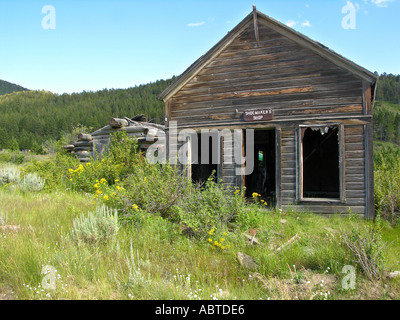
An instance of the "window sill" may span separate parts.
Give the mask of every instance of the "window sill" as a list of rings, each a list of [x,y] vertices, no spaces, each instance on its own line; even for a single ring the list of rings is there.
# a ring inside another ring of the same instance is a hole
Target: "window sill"
[[[341,199],[325,198],[302,198],[297,200],[298,203],[323,203],[330,204],[330,203],[345,204],[346,202],[346,201]]]

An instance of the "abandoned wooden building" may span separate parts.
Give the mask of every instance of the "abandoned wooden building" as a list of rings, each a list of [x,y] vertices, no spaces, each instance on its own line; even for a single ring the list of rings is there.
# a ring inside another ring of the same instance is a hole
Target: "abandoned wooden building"
[[[368,218],[374,218],[373,179],[372,112],[377,79],[376,75],[318,43],[253,8],[252,12],[211,49],[196,61],[158,97],[165,102],[166,130],[169,150],[173,147],[178,150],[183,144],[188,144],[189,165],[184,167],[189,177],[196,181],[205,180],[215,169],[217,178],[227,186],[245,187],[248,197],[255,191],[275,206],[284,209],[308,210],[319,213],[356,213]],[[252,172],[245,172],[245,163],[238,163],[226,156],[234,147],[239,148],[242,156],[249,162],[248,144],[252,144],[254,164]],[[190,137],[185,141],[172,141],[169,137],[173,126],[178,132],[189,128],[197,134],[197,144],[193,143]],[[200,161],[202,149],[198,139],[204,139],[210,145],[215,137],[219,143],[216,149],[211,148],[207,161]],[[235,131],[235,135],[224,135],[227,130]],[[200,133],[210,131],[208,136]],[[198,154],[194,160],[192,153]]]
[[[126,132],[128,136],[136,139],[138,146],[142,151],[146,152],[149,147],[152,146],[161,152],[164,152],[165,141],[164,138],[164,125],[156,124],[148,121],[144,115],[138,115],[132,118],[125,117],[123,118],[111,118],[109,124],[89,134],[85,133],[80,133],[78,136],[78,140],[72,144],[63,146],[64,149],[76,155],[81,162],[89,162],[92,158],[101,157],[108,147],[111,139],[111,134],[120,131]]]

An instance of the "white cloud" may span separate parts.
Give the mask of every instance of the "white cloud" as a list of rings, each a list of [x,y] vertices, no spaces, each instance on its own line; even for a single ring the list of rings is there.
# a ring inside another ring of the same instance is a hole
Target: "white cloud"
[[[371,3],[377,6],[378,7],[386,7],[388,6],[388,2],[392,2],[395,0],[371,0]]]
[[[311,6],[308,4],[306,4],[305,7],[308,8]]]
[[[286,22],[286,25],[289,27],[293,27],[297,24],[296,21],[290,20]]]
[[[305,21],[301,23],[301,26],[306,27],[311,27],[311,24],[309,20],[305,20]]]
[[[196,27],[204,25],[205,23],[203,20],[202,22],[192,23],[188,23],[187,26],[192,27]]]

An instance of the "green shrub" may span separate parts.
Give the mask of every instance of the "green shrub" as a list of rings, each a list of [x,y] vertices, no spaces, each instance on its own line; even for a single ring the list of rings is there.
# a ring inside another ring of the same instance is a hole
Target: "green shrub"
[[[375,210],[381,215],[383,219],[387,220],[394,226],[399,219],[400,205],[400,149],[394,149],[390,147],[386,148],[383,148],[380,152],[375,155],[375,186],[374,190],[375,194]]]
[[[72,190],[88,192],[94,192],[97,190],[93,187],[97,180],[105,179],[108,185],[113,185],[116,180],[120,180],[124,178],[132,172],[139,162],[143,161],[143,157],[138,150],[137,144],[135,138],[129,137],[125,131],[120,131],[111,134],[111,141],[107,152],[103,154],[101,159],[97,156],[88,163],[84,164],[78,162],[67,169],[68,175],[69,186]]]
[[[385,244],[382,238],[381,228],[378,216],[376,224],[370,225],[365,225],[361,228],[357,226],[352,229],[350,234],[343,234],[342,237],[346,246],[352,254],[352,262],[361,268],[362,272],[371,280],[380,279],[383,274],[385,261],[384,254]]]
[[[19,151],[1,150],[3,151],[0,151],[0,162],[11,163],[17,164],[21,164],[24,162],[25,158],[25,156],[23,152]]]
[[[29,173],[24,176],[22,180],[19,181],[19,187],[22,191],[37,192],[42,190],[45,184],[45,180],[42,178],[36,173]]]
[[[53,157],[42,160],[33,159],[30,163],[25,164],[22,168],[25,175],[31,173],[36,173],[46,181],[44,189],[48,191],[58,189],[64,189],[69,186],[69,181],[68,170],[69,168],[78,166],[80,163],[78,159],[70,155],[63,152],[59,152]]]
[[[14,183],[18,183],[20,180],[20,171],[18,167],[14,165],[9,164],[9,165],[1,169],[0,170],[0,184],[4,185]]]
[[[88,216],[81,215],[80,217],[73,219],[73,229],[71,235],[73,240],[79,242],[92,243],[103,242],[115,237],[119,229],[118,215],[117,210],[109,208],[103,205],[104,206],[97,207],[95,212],[89,212]]]
[[[245,211],[245,199],[242,194],[235,192],[229,188],[225,188],[222,184],[214,182],[213,175],[207,181],[204,188],[193,186],[188,196],[180,199],[177,204],[178,206],[179,221],[188,227],[201,237],[206,237],[211,228],[217,228],[220,230],[225,230],[231,227],[233,222]]]

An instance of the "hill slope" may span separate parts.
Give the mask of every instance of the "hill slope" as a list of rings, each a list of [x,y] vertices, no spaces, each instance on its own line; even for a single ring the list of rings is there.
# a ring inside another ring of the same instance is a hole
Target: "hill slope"
[[[29,90],[25,88],[15,84],[2,80],[0,80],[0,95],[6,94],[14,92],[22,91],[26,91]]]
[[[10,94],[0,95],[0,149],[10,148],[11,144],[15,146],[16,141],[20,149],[33,149],[33,145],[40,145],[45,141],[51,139],[59,139],[64,132],[71,132],[72,128],[80,125],[97,129],[107,124],[111,117],[132,117],[138,114],[145,114],[156,122],[161,122],[164,118],[164,103],[158,100],[157,96],[168,86],[171,80],[160,80],[152,83],[125,89],[107,89],[95,92],[87,92],[59,95],[45,91],[27,91],[15,92]]]

